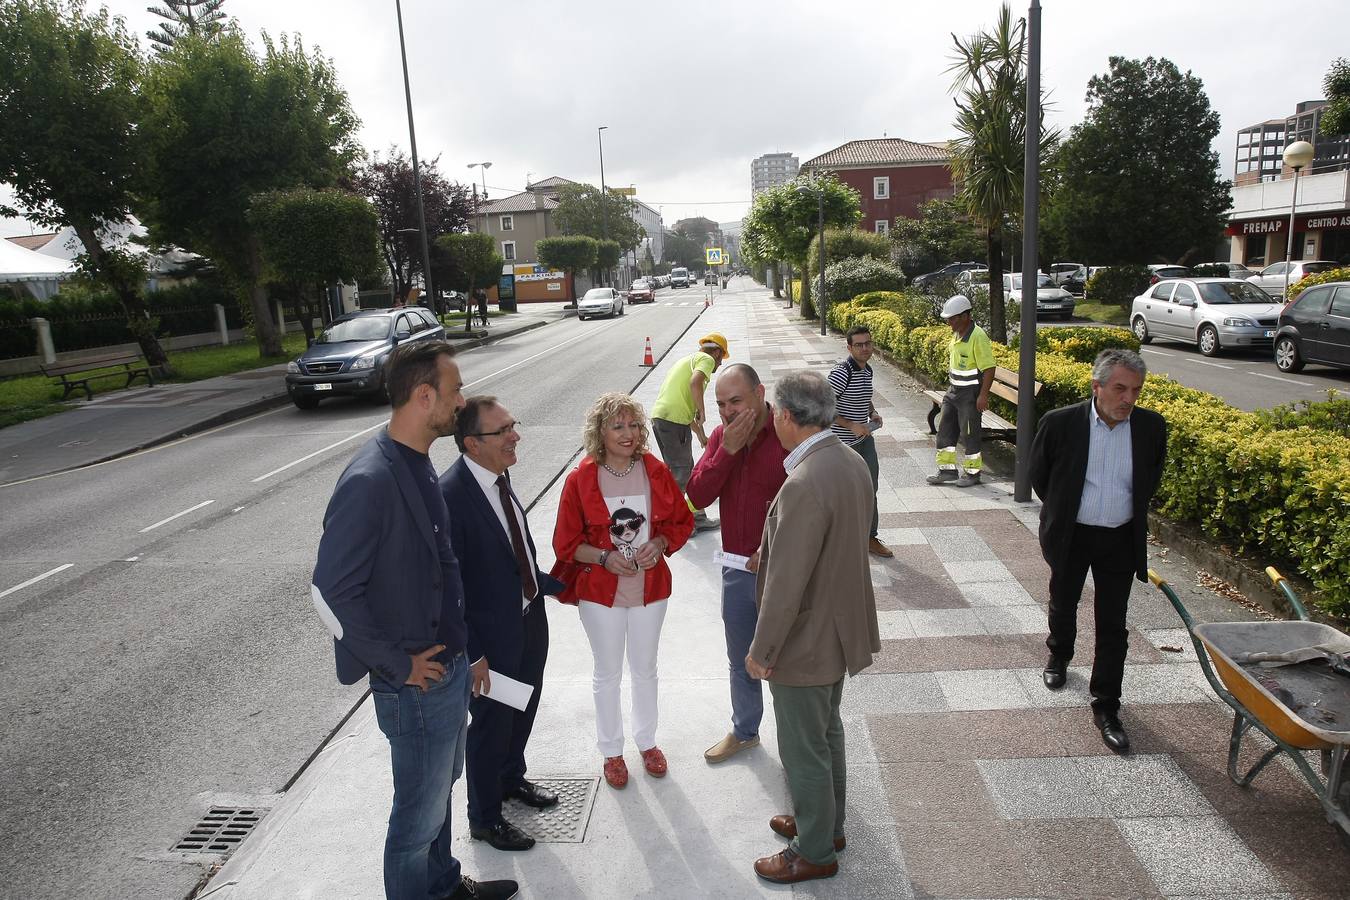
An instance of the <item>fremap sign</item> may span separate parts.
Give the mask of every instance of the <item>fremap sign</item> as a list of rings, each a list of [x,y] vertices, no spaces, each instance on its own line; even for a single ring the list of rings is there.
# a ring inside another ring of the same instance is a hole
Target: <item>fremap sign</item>
[[[1230,222],[1225,233],[1231,236],[1251,236],[1286,235],[1289,221],[1287,217]],[[1295,232],[1321,230],[1350,228],[1350,211],[1337,211],[1330,213],[1310,213],[1297,216],[1295,220]]]

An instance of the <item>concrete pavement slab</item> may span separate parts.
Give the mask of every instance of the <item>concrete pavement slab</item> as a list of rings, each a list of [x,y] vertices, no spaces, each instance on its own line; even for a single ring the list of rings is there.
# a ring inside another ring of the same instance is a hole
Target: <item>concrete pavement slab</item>
[[[897,539],[895,559],[873,561],[884,646],[873,667],[845,684],[843,709],[849,753],[848,847],[837,878],[787,888],[760,883],[749,870],[751,861],[782,846],[767,828],[767,816],[788,810],[769,697],[760,747],[713,768],[700,755],[727,730],[729,705],[713,534],[699,536],[671,560],[675,587],[663,636],[660,742],[672,772],[660,782],[643,776],[630,749],[631,784],[619,793],[600,783],[582,843],[542,843],[528,853],[504,854],[457,834],[455,849],[471,876],[518,878],[524,897],[596,898],[801,895],[816,897],[1166,897],[1336,895],[1349,865],[1305,786],[1275,765],[1249,791],[1232,786],[1223,771],[1228,722],[1193,661],[1158,651],[1178,634],[1144,587],[1136,587],[1129,620],[1137,635],[1127,660],[1123,719],[1136,741],[1136,753],[1118,757],[1105,748],[1092,722],[1087,693],[1092,648],[1090,611],[1080,618],[1080,651],[1065,690],[1051,693],[1041,684],[1046,570],[1036,546],[1037,504],[1013,504],[997,475],[960,497],[900,493],[919,486],[889,480],[927,471],[932,452],[907,447],[911,460],[887,474],[889,505],[932,503],[931,511],[886,511],[883,526]],[[367,713],[329,746],[209,887],[208,895],[227,898],[379,895],[379,845],[389,801],[387,749]],[[587,644],[573,611],[553,604],[549,607],[553,640],[540,715],[528,757],[532,775],[595,779],[598,773]],[[754,364],[766,381],[808,363],[820,367],[842,356],[842,338],[821,338],[762,293],[732,291],[704,313],[695,327],[721,331],[731,340],[733,359]],[[889,410],[887,426],[921,422],[927,403],[906,375],[878,362],[876,385]],[[557,485],[530,514],[537,539],[551,532]],[[678,352],[672,352],[636,392],[648,406]],[[463,831],[463,781],[456,786],[455,825]],[[928,594],[952,607],[930,608]]]

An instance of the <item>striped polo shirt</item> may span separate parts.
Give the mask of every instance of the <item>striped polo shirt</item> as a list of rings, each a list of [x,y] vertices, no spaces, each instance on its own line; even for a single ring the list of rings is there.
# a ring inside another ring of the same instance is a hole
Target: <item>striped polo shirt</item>
[[[873,371],[869,365],[860,367],[850,355],[829,372],[828,381],[835,396],[837,417],[851,421],[865,423],[870,420],[873,400]],[[832,424],[831,431],[844,443],[851,446],[863,440],[847,429],[837,424]]]

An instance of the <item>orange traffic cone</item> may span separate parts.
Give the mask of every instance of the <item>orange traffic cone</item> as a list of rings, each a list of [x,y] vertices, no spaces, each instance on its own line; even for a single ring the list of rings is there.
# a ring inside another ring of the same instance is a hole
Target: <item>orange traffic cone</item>
[[[709,308],[710,304],[710,300],[705,292],[705,310]]]
[[[642,365],[646,367],[652,367],[655,365],[653,355],[651,339],[648,335],[645,342],[645,347]]]

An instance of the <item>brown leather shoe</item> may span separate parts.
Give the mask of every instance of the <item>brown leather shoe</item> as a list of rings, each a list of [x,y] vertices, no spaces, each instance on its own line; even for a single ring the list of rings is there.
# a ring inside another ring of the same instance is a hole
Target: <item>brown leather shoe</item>
[[[796,838],[798,833],[794,815],[774,815],[769,822],[771,830],[783,837],[790,839]],[[846,839],[843,835],[833,839],[834,849],[838,852],[846,848]]]
[[[788,884],[814,879],[832,877],[838,872],[838,862],[832,862],[827,865],[818,865],[810,863],[796,853],[791,848],[787,848],[777,854],[756,860],[754,870],[758,876],[772,882]]]
[[[868,547],[870,554],[883,558],[891,558],[895,555],[889,548],[876,537],[870,537]]]

